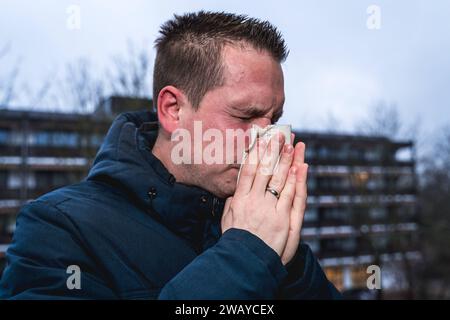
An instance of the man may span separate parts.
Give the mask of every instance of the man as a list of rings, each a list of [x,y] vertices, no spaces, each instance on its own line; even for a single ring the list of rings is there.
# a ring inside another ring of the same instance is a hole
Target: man
[[[83,182],[51,192],[25,206],[19,214],[13,241],[7,252],[8,263],[0,283],[0,296],[4,298],[29,299],[76,298],[108,299],[121,298],[198,299],[328,299],[341,296],[327,279],[307,245],[299,244],[300,232],[306,201],[306,180],[307,166],[304,162],[304,143],[299,143],[294,147],[281,135],[274,136],[267,145],[259,141],[257,147],[250,149],[247,141],[248,154],[237,182],[239,166],[237,157],[230,163],[174,162],[175,133],[184,130],[190,133],[195,145],[195,125],[201,123],[203,131],[212,129],[225,135],[226,130],[233,130],[236,142],[253,125],[265,127],[276,122],[281,115],[284,101],[284,89],[281,63],[287,56],[284,41],[278,31],[269,23],[233,14],[200,12],[176,17],[162,25],[160,37],[156,41],[157,54],[154,71],[154,105],[157,111],[158,123],[148,111],[120,115],[113,123],[87,177]],[[198,148],[193,147],[190,156],[198,157]]]

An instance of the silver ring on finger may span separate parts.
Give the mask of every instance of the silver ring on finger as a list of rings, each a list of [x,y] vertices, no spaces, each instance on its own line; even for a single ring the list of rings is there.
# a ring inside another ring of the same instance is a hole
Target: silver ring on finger
[[[279,199],[280,195],[278,191],[273,188],[272,188],[268,186],[266,189],[266,191],[270,192],[273,195],[278,199]]]

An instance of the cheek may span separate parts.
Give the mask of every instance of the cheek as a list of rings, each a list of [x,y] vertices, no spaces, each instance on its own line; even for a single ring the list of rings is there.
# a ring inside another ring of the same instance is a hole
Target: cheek
[[[241,163],[243,152],[249,147],[250,137],[250,130],[253,123],[243,121],[225,114],[215,114],[207,118],[205,116],[202,120],[202,126],[203,132],[209,129],[216,129],[220,131],[222,135],[223,149],[224,158],[228,160],[228,157],[233,158],[233,163]],[[203,144],[206,145],[210,143],[208,140],[208,142],[204,141]]]
[[[233,125],[228,126],[229,132],[226,139],[228,139],[226,143],[226,152],[230,152],[234,155],[232,157],[235,163],[241,163],[243,154],[245,150],[247,150],[250,144],[250,134],[251,124],[242,123],[240,120],[239,123],[233,123]],[[232,144],[228,143],[232,140]]]

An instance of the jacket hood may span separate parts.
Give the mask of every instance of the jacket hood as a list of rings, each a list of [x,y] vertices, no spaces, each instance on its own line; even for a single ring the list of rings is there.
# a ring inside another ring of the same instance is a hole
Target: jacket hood
[[[220,221],[225,201],[198,187],[177,183],[175,177],[166,169],[162,163],[151,151],[156,140],[158,127],[157,119],[154,113],[142,111],[121,114],[114,120],[96,157],[86,180],[101,181],[121,190],[132,201],[175,233],[184,238],[198,251],[206,250],[217,241],[221,234]]]

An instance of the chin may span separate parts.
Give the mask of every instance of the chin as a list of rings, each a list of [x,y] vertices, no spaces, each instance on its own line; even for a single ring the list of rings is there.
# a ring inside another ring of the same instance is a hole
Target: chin
[[[226,171],[219,175],[215,175],[213,179],[210,179],[211,183],[209,186],[204,186],[204,188],[212,193],[218,197],[222,198],[226,198],[234,195],[236,188],[237,179],[238,175],[239,169],[230,167]]]
[[[217,193],[215,193],[216,196],[220,198],[225,199],[229,197],[234,195],[235,188],[228,190],[222,189]]]
[[[221,190],[225,196],[226,197],[228,197],[234,195],[236,188],[237,179],[239,170],[234,169],[229,171],[232,171],[226,175],[226,177],[220,181]]]

